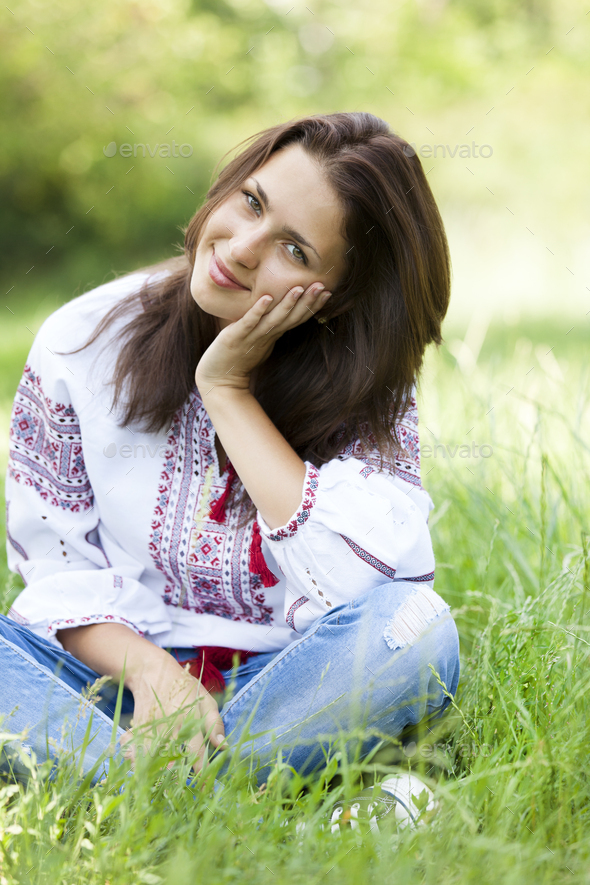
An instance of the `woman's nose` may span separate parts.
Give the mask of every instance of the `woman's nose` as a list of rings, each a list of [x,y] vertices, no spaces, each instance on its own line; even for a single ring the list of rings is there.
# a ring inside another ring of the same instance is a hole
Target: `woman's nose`
[[[231,258],[235,261],[242,264],[247,267],[252,268],[256,266],[260,261],[265,239],[265,235],[263,231],[246,230],[241,232],[235,231],[229,242],[229,253]]]

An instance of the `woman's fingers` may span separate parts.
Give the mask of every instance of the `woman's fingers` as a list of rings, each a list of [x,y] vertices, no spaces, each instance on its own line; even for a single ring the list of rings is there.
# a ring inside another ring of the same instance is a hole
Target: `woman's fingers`
[[[203,733],[199,732],[195,734],[186,744],[188,752],[187,756],[190,760],[193,771],[197,774],[203,767],[204,761],[207,754],[207,744],[210,743],[213,749],[217,749],[225,739],[223,729],[223,724],[221,721],[221,730],[218,721],[219,717],[216,717],[212,723],[208,722],[208,716],[203,728]]]
[[[322,308],[332,294],[321,285],[318,287],[312,287],[298,302],[299,313],[303,320],[308,319]]]
[[[192,675],[186,686],[191,689],[188,695],[179,691],[174,700],[181,705],[177,709],[179,716],[176,722],[152,720],[150,727],[155,726],[160,740],[155,741],[158,746],[162,739],[175,755],[180,746],[182,755],[186,755],[187,750],[194,770],[198,771],[202,768],[209,744],[212,749],[217,749],[225,739],[224,723],[219,713],[218,704],[209,692],[202,693],[202,688]],[[178,735],[182,728],[182,722],[191,722],[189,738],[185,737],[181,740]],[[152,752],[152,742],[146,733],[148,752]],[[173,761],[167,767],[173,767]],[[197,690],[195,697],[195,686]]]
[[[264,321],[264,325],[269,327],[265,330],[266,335],[275,328],[279,328],[287,322],[289,327],[297,325],[309,318],[324,306],[331,294],[321,283],[315,282],[305,289],[301,286],[293,287],[278,303],[273,306],[271,296],[262,296],[244,317],[245,323],[248,331],[258,330],[258,326]]]
[[[219,746],[224,741],[225,735],[224,723],[220,716],[212,711],[206,714],[205,723],[205,733],[211,744],[215,747]]]
[[[213,750],[220,749],[228,749],[223,726],[223,722],[217,717],[214,722],[207,727],[204,736],[199,735],[192,739],[188,745],[195,757],[192,761],[191,767],[195,773],[201,771],[207,751],[207,743],[210,744]]]
[[[181,742],[176,738],[176,729],[173,737],[171,737],[169,728],[156,726],[158,735],[156,739],[151,731],[143,730],[136,732],[132,730],[123,735],[120,740],[121,751],[124,758],[131,762],[133,768],[139,754],[164,757],[170,752],[173,756],[179,752],[183,753],[187,750],[195,771],[202,767],[204,757],[206,753],[206,740],[204,734],[200,731],[196,731],[189,740]],[[174,767],[176,761],[172,761],[167,764],[168,768]],[[213,746],[217,749],[218,743],[214,741]]]
[[[292,290],[276,307],[277,318],[282,316],[282,321],[287,320],[290,325],[296,325],[312,316],[326,303],[331,294],[321,283],[315,282],[304,291],[301,286]],[[274,319],[274,310],[268,319]]]
[[[189,752],[188,756],[191,760],[191,766],[194,772],[198,772],[202,769],[204,759],[206,752],[206,744],[202,734],[196,734],[186,745]]]

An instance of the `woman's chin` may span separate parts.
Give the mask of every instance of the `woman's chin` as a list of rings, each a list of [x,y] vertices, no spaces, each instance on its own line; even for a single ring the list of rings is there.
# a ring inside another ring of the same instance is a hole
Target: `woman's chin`
[[[251,306],[251,291],[245,290],[223,289],[214,285],[209,278],[199,284],[193,275],[190,288],[193,299],[204,312],[219,319],[223,325],[236,322],[244,316]],[[244,296],[248,297],[248,303],[244,303]]]

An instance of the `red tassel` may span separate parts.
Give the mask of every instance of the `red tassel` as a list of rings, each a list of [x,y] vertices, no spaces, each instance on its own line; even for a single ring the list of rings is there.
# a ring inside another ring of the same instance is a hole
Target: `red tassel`
[[[226,464],[226,468],[228,472],[228,476],[225,489],[217,501],[211,506],[209,515],[210,519],[219,522],[224,522],[226,514],[226,506],[228,498],[230,494],[232,484],[236,473],[232,465],[228,460]]]
[[[257,522],[255,519],[253,526],[252,540],[250,550],[250,563],[249,568],[250,572],[260,576],[263,586],[268,587],[275,586],[280,580],[271,572],[267,565],[261,550],[261,541],[260,530]]]
[[[195,678],[200,680],[204,688],[210,692],[223,692],[225,688],[225,680],[217,667],[204,656],[200,655],[198,657],[182,663],[183,668],[188,663],[190,664],[189,673]]]
[[[238,653],[238,663],[243,663],[250,657],[255,656],[259,652],[245,651],[221,647],[212,647],[197,648],[197,657],[181,662],[181,666],[189,665],[189,673],[194,677],[200,680],[206,691],[222,693],[225,688],[225,681],[220,669],[232,669],[234,654]]]

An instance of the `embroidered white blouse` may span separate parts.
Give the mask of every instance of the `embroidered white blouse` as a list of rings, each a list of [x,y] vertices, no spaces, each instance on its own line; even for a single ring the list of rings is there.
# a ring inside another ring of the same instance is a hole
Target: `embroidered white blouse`
[[[117,425],[111,406],[112,387],[108,386],[117,353],[108,332],[78,354],[57,354],[82,345],[111,305],[144,283],[145,271],[106,283],[66,303],[47,318],[34,339],[13,404],[6,486],[7,551],[9,568],[22,576],[25,586],[8,615],[58,646],[57,629],[93,623],[121,622],[160,647],[218,646],[270,652],[286,647],[323,614],[387,581],[407,580],[434,586],[434,557],[427,522],[434,503],[421,485],[416,400],[398,426],[406,454],[380,472],[378,452],[365,455],[356,441],[319,469],[307,461],[300,507],[286,525],[271,530],[257,512],[263,558],[278,582],[269,588],[250,570],[254,520],[240,528],[238,507],[230,508],[222,522],[214,521],[208,512],[225,490],[227,473],[220,474],[213,426],[195,387],[166,432],[149,434]],[[113,325],[113,332],[129,320],[128,314]]]

